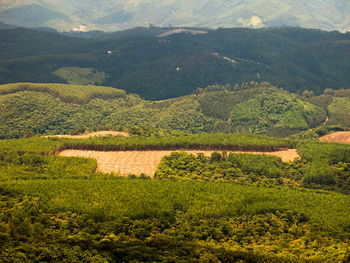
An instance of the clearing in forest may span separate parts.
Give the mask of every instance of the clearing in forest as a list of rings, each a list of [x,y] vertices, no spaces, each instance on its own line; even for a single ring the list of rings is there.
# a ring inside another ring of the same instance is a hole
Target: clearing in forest
[[[348,131],[344,131],[340,132],[335,132],[331,134],[329,134],[319,138],[320,141],[329,142],[334,142],[341,143],[350,144],[350,132]]]
[[[99,84],[103,83],[106,79],[108,77],[106,73],[97,70],[93,68],[68,67],[62,67],[52,73],[66,80],[68,84],[88,85]]]
[[[70,157],[78,157],[93,158],[97,160],[98,167],[98,171],[106,173],[118,172],[122,175],[134,174],[138,175],[143,173],[152,177],[162,158],[169,155],[175,151],[167,150],[163,151],[159,150],[155,151],[98,151],[74,150],[65,150],[59,153],[59,156]],[[235,153],[264,154],[280,157],[285,162],[292,161],[299,156],[295,149],[288,149],[274,152],[232,152]],[[208,151],[198,150],[184,150],[182,151],[194,154],[202,153],[206,156],[210,156],[215,150]]]
[[[97,131],[99,132],[94,132],[77,135],[54,135],[44,136],[47,137],[56,137],[60,138],[79,139],[84,139],[92,137],[105,136],[111,135],[112,136],[122,136],[127,137],[131,136],[129,134],[125,132],[111,131]]]

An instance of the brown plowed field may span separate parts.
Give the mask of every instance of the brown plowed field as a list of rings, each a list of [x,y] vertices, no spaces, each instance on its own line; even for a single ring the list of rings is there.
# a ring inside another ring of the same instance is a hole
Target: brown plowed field
[[[337,132],[330,134],[324,136],[319,138],[320,141],[329,142],[334,142],[341,143],[350,144],[350,133],[349,131],[346,131],[342,132]]]
[[[93,158],[97,160],[98,170],[105,173],[118,172],[122,175],[134,174],[138,175],[143,173],[152,177],[162,158],[175,151],[116,151],[112,152],[98,151],[74,150],[65,150],[59,153],[59,156],[72,157],[80,157]],[[299,156],[295,149],[272,152],[233,152],[236,153],[265,154],[281,157],[284,162],[292,161]],[[189,150],[184,151],[192,154],[203,153],[207,156],[210,156],[213,151]]]
[[[106,136],[110,135],[115,136],[122,136],[127,137],[131,136],[129,134],[125,132],[109,131],[98,131],[100,132],[95,132],[83,134],[77,135],[54,135],[44,136],[47,137],[56,137],[60,138],[79,139],[84,139],[92,137],[102,136]]]

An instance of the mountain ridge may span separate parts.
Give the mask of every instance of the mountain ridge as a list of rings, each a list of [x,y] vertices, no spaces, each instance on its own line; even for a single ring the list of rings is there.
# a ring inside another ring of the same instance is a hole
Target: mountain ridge
[[[0,5],[0,12],[3,22],[12,23],[22,26],[47,26],[66,31],[86,25],[88,30],[102,29],[109,31],[126,29],[142,25],[153,24],[159,26],[183,26],[206,27],[250,27],[255,28],[267,26],[279,26],[284,25],[333,30],[346,31],[350,29],[350,1],[340,0],[325,1],[319,0],[303,1],[302,3],[289,0],[279,1],[244,1],[238,0],[232,1],[218,0],[220,1],[207,0],[203,1],[197,0],[184,1],[176,0],[157,1],[137,0],[130,1],[124,0],[112,1],[106,0],[101,2],[76,0],[72,1],[65,0],[61,1],[53,0],[15,0],[11,1],[1,0]],[[34,18],[32,10],[41,9]],[[34,20],[25,23],[30,17]]]

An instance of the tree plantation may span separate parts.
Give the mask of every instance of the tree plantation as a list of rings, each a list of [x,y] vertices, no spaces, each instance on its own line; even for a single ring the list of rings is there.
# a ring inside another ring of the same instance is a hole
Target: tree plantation
[[[0,262],[148,262],[152,261],[181,262],[343,262],[349,261],[350,221],[349,199],[350,183],[350,146],[346,145],[313,141],[277,138],[251,134],[204,134],[200,135],[162,136],[101,137],[85,139],[45,138],[25,138],[0,141]],[[124,177],[96,172],[96,160],[73,157],[59,157],[54,154],[64,149],[99,150],[109,151],[114,150],[210,149],[217,150],[208,157],[201,154],[174,153],[163,158],[153,180],[141,174]],[[289,162],[283,162],[276,156],[227,153],[231,150],[243,149],[250,151],[274,151],[283,148],[296,148],[302,158]]]
[[[305,97],[277,88],[266,82],[245,82],[240,85],[210,86],[204,89],[198,89],[193,94],[177,98],[158,101],[147,101],[134,94],[128,94],[124,91],[107,87],[75,85],[27,83],[21,83],[0,85],[0,139],[16,138],[33,135],[75,134],[80,131],[123,130],[139,134],[143,128],[153,133],[159,130],[182,133],[225,132],[226,133],[249,132],[283,137],[317,127],[323,123],[328,118],[332,124],[344,115],[343,121],[338,122],[348,128],[347,115],[338,99],[346,103],[350,98],[348,93],[335,92],[331,95],[325,95],[313,97]],[[328,104],[323,103],[324,99]]]

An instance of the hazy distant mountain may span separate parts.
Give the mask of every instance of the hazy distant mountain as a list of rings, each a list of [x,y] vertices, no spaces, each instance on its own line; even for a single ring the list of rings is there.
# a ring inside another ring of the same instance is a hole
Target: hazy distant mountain
[[[7,29],[16,28],[16,26],[11,25],[0,22],[0,30],[5,29]]]
[[[350,0],[300,0],[296,1],[290,0],[230,0],[118,0],[22,0],[0,0],[0,21],[23,26],[48,26],[63,30],[90,30],[97,29],[112,30],[129,28],[150,23],[161,26],[169,26],[232,27],[236,26],[251,27],[275,26],[286,25],[333,30],[345,31],[350,30]]]

